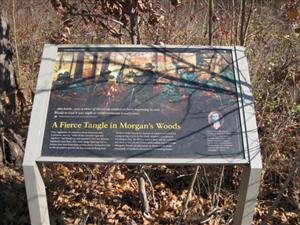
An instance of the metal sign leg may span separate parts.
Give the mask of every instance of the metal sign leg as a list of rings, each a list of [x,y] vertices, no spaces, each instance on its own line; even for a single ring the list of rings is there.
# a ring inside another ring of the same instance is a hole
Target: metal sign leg
[[[48,212],[47,197],[43,180],[38,167],[36,163],[32,164],[34,165],[23,165],[23,169],[25,177],[26,177],[25,182],[27,198],[30,216],[31,222],[32,225],[50,225],[49,215]]]
[[[251,224],[253,220],[254,210],[255,212],[256,199],[258,194],[260,182],[261,168],[251,168],[250,165],[246,165],[248,166],[244,166],[239,191],[239,195],[235,213],[234,221],[233,225],[251,225]]]

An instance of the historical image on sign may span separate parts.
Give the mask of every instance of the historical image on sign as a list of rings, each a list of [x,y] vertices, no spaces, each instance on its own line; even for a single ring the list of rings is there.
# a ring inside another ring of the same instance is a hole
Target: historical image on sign
[[[225,157],[244,158],[244,153],[237,92],[236,81],[231,50],[191,48],[124,48],[114,47],[110,48],[59,48],[54,71],[42,151],[42,156],[103,157],[109,157],[130,158],[134,157],[177,158]]]

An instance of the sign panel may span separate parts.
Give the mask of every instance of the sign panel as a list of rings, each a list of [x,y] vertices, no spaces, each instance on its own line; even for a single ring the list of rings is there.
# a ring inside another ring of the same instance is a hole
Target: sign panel
[[[238,47],[156,46],[121,46],[45,45],[37,85],[26,145],[23,167],[30,215],[32,224],[50,224],[45,186],[37,164],[41,162],[154,164],[243,165],[243,170],[234,224],[251,224],[259,186],[259,180],[262,166],[257,128],[248,67],[244,47]]]
[[[99,47],[77,48],[59,47],[52,79],[52,85],[42,148],[42,156],[78,157],[143,158],[234,158],[245,159],[246,152],[243,141],[243,130],[241,110],[234,58],[234,53],[231,49],[213,48],[189,48],[185,47],[173,48],[151,47],[113,47],[105,48]]]

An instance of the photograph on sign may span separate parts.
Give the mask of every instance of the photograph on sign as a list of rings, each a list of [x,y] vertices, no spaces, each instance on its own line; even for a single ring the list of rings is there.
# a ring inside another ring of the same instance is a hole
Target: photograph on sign
[[[235,72],[233,61],[232,50],[227,49],[175,48],[116,48],[59,48],[57,54],[53,76],[46,124],[42,149],[42,156],[86,157],[157,158],[201,158],[205,157],[222,158],[245,158]]]

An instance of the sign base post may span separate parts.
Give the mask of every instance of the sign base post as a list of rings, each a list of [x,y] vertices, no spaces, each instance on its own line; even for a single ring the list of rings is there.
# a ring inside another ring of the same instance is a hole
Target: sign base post
[[[243,166],[243,171],[241,179],[241,183],[239,189],[238,202],[237,202],[235,214],[234,219],[234,225],[242,225],[251,224],[255,210],[257,194],[259,189],[260,180],[261,168],[251,168],[247,165],[248,166]]]
[[[31,222],[32,225],[50,225],[49,215],[48,210],[47,197],[44,182],[43,180],[37,164],[35,163],[31,165],[23,165],[24,176],[26,177],[25,181],[26,191]]]

